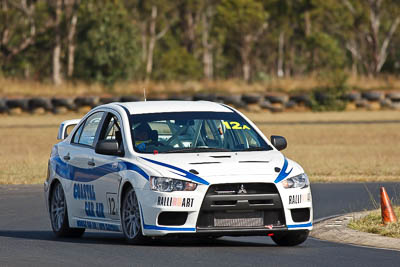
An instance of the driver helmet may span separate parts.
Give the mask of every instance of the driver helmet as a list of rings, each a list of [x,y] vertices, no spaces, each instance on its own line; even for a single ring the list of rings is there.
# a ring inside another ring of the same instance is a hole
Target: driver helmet
[[[136,126],[133,131],[133,134],[136,148],[140,150],[140,151],[144,151],[146,147],[146,143],[150,143],[151,141],[151,131],[152,131],[148,123],[144,122]]]

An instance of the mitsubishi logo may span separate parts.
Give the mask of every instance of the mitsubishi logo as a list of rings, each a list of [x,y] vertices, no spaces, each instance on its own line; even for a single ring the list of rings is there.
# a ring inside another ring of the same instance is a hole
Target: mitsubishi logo
[[[237,193],[238,194],[247,194],[247,193],[246,189],[245,189],[243,184],[242,183]]]

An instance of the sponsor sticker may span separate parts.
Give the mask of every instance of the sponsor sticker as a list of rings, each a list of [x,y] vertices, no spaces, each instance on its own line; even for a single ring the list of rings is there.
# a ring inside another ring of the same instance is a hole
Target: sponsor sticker
[[[311,200],[311,194],[309,193],[305,193],[307,194],[303,194],[291,195],[289,197],[289,203],[290,205],[295,204],[299,204],[305,202],[310,202]]]
[[[157,203],[158,206],[162,206],[179,207],[193,207],[194,198],[188,198],[172,197],[168,197],[158,196]]]

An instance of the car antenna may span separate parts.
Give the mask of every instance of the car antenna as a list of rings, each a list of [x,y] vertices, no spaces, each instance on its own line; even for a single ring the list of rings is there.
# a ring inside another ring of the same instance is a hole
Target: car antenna
[[[146,98],[146,88],[145,87],[143,88],[144,92],[143,90],[144,96],[144,101],[146,102],[147,101]]]

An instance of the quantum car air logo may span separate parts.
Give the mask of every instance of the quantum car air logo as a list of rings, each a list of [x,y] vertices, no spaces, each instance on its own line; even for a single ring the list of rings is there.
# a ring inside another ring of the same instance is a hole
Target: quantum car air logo
[[[189,198],[171,197],[165,197],[159,196],[157,200],[157,205],[160,206],[182,207],[193,207],[194,198]]]

